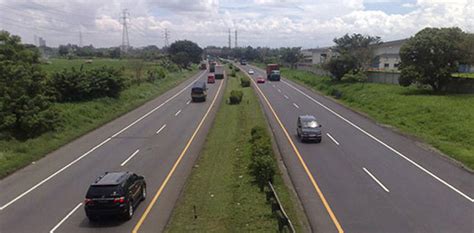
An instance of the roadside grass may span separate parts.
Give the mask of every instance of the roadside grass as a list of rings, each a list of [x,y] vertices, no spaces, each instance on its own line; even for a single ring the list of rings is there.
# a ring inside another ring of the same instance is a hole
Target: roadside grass
[[[474,73],[456,73],[452,75],[453,77],[466,78],[473,78],[474,80]]]
[[[60,111],[62,116],[62,126],[58,131],[46,133],[36,138],[25,141],[9,140],[0,140],[0,178],[2,178],[55,150],[73,140],[130,111],[150,100],[162,94],[166,91],[174,87],[198,71],[194,68],[192,71],[186,70],[174,73],[168,73],[167,77],[153,83],[145,82],[139,85],[133,85],[123,91],[118,99],[110,98],[103,98],[85,102],[65,103],[55,103],[54,107]]]
[[[285,77],[328,95],[340,92],[343,96],[338,100],[348,106],[366,114],[380,123],[393,126],[404,132],[417,137],[470,168],[474,170],[474,94],[456,94],[436,95],[428,90],[419,89],[415,87],[403,87],[396,85],[369,83],[334,83],[327,77],[320,77],[308,72],[283,68],[281,74]]]
[[[249,165],[251,161],[250,134],[252,128],[257,125],[265,126],[266,122],[257,97],[251,87],[240,88],[240,78],[244,75],[238,71],[237,78],[229,77],[224,97],[225,101],[221,105],[200,156],[184,188],[182,196],[177,203],[165,232],[278,232],[278,222],[272,215],[271,207],[266,202],[265,193],[260,191],[249,172]],[[285,209],[298,232],[302,231],[300,220],[305,213],[298,212],[295,203],[295,197],[288,189],[282,179],[281,174],[278,170],[274,182],[276,189]],[[230,105],[226,103],[231,90],[240,90],[244,92],[242,102],[238,105]],[[196,210],[197,219],[194,219],[194,206]]]

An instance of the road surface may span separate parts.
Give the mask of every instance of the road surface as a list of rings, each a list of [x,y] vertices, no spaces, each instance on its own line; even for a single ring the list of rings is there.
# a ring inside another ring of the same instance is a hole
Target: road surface
[[[184,183],[192,168],[220,102],[224,87],[224,81],[217,80],[215,84],[208,84],[208,100],[202,103],[190,103],[190,85],[197,80],[207,80],[206,72],[202,71],[177,87],[131,112],[70,143],[33,164],[0,181],[0,233],[62,232],[160,232],[165,226]],[[123,222],[111,220],[92,224],[86,218],[82,203],[89,185],[105,171],[122,171],[131,171],[146,177],[148,194],[147,199],[138,206],[132,220]]]
[[[371,120],[346,108],[332,100],[322,96],[286,79],[277,82],[253,83],[258,93],[286,165],[309,220],[312,230],[316,232],[348,232],[352,233],[407,232],[474,232],[474,175],[423,146],[419,142],[378,125]],[[323,129],[323,138],[320,144],[299,142],[296,135],[296,127],[297,115],[310,114],[316,116]],[[265,77],[265,70],[250,66],[239,66],[245,72],[252,68],[256,73],[250,76],[255,80],[258,75]]]

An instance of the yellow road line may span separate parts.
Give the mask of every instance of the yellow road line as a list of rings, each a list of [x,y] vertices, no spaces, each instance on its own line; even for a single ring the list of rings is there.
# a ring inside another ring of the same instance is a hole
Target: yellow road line
[[[208,115],[219,95],[222,86],[224,82],[224,79],[220,84],[216,94],[210,106],[200,122],[198,126],[191,137],[183,150],[175,163],[165,179],[155,195],[138,222],[132,231],[132,233],[137,233],[140,228],[159,197],[173,174],[193,141],[196,135],[200,129]]]
[[[282,129],[285,135],[292,147],[299,160],[312,183],[321,200],[332,220],[339,233],[343,233],[344,232],[340,224],[331,208],[319,187],[319,186],[309,170],[301,155],[299,151],[293,142],[286,129],[280,120],[272,106],[266,97],[251,76],[247,74],[247,75],[252,81],[254,85],[263,98]]]

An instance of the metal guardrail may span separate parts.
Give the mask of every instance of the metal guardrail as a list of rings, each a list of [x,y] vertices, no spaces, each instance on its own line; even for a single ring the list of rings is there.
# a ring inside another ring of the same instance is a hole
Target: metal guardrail
[[[279,229],[280,232],[288,232],[295,233],[296,231],[292,223],[284,209],[272,184],[271,182],[268,182],[268,186],[270,190],[266,190],[266,198],[268,202],[270,202],[273,214],[277,217],[278,221]]]

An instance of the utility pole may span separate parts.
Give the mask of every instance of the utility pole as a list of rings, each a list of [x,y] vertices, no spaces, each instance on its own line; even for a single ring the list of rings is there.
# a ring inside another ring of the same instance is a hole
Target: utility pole
[[[164,31],[164,47],[169,47],[169,32],[167,28],[165,28]]]
[[[235,30],[234,46],[236,49],[238,47],[237,38],[237,30]]]
[[[83,43],[82,32],[80,29],[79,34],[79,47],[83,47]]]
[[[121,18],[123,29],[122,38],[122,42],[121,51],[125,53],[129,52],[128,51],[129,45],[130,47],[129,40],[128,31],[128,27],[127,23],[129,14],[127,11],[127,9],[124,9],[122,13]]]
[[[230,50],[231,47],[231,30],[229,27],[228,32],[228,46]]]

